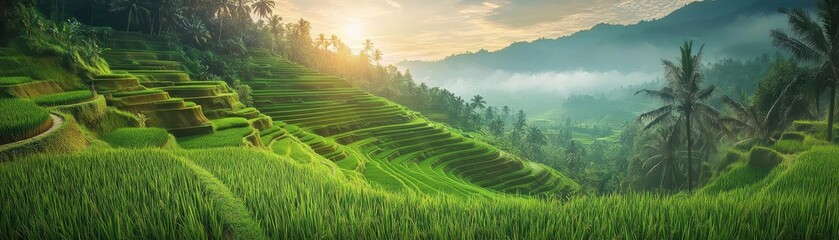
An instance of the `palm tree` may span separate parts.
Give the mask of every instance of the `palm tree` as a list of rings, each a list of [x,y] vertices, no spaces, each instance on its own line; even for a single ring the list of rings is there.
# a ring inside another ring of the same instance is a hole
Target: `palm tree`
[[[542,149],[547,143],[547,139],[540,129],[536,127],[529,127],[526,134],[525,138],[525,142],[527,147],[527,151],[530,156],[530,158],[534,160],[541,159],[542,155]]]
[[[693,44],[689,40],[681,48],[681,56],[678,60],[679,66],[668,60],[662,60],[665,72],[666,86],[660,90],[641,90],[635,94],[643,93],[648,96],[660,99],[666,104],[659,108],[640,115],[638,121],[647,123],[643,131],[675,119],[676,123],[683,123],[687,142],[688,186],[689,192],[693,187],[693,155],[693,131],[696,129],[691,126],[697,121],[714,121],[721,118],[718,111],[703,102],[710,98],[715,90],[714,85],[701,90],[702,75],[700,69],[702,48],[693,56]]]
[[[839,78],[839,45],[839,10],[839,0],[817,0],[817,13],[819,21],[812,19],[806,10],[796,9],[789,11],[781,8],[780,12],[789,16],[788,23],[793,33],[798,35],[798,39],[789,36],[785,31],[778,29],[772,30],[770,34],[774,45],[788,50],[801,62],[817,64],[817,79],[823,78],[828,85],[830,98],[828,118],[827,141],[833,141],[833,125],[835,110],[836,85]]]
[[[505,122],[506,121],[509,119],[511,113],[511,109],[507,106],[506,105],[502,107],[502,111],[504,118]]]
[[[338,36],[334,34],[332,36],[331,34],[330,42],[332,43],[333,49],[334,51],[338,52],[338,50],[340,46],[338,46],[342,44],[342,43]]]
[[[486,107],[486,102],[482,96],[480,95],[475,95],[471,100],[471,107],[474,109],[482,109]]]
[[[285,30],[283,28],[282,17],[276,15],[272,15],[268,20],[267,25],[268,28],[274,38],[275,43],[273,44],[272,45],[272,52],[274,46],[277,45],[280,40],[281,40],[280,37],[281,33]]]
[[[643,159],[642,169],[647,170],[646,177],[655,174],[660,175],[659,187],[664,189],[667,182],[667,189],[672,190],[675,186],[675,181],[678,176],[682,174],[679,170],[678,161],[683,156],[679,149],[680,141],[678,125],[670,128],[658,128],[657,136],[652,138],[652,142],[643,147],[652,155]]]
[[[322,33],[321,32],[315,42],[316,46],[316,48],[325,50],[329,48],[330,43],[325,36],[326,35]]]
[[[733,116],[721,118],[721,121],[729,125],[734,129],[744,133],[750,138],[743,141],[745,141],[754,139],[764,143],[768,143],[774,141],[773,136],[777,133],[777,129],[773,129],[772,127],[777,125],[768,123],[771,112],[766,114],[765,116],[761,116],[754,106],[746,106],[726,96],[722,97],[722,103],[731,110]]]
[[[373,54],[372,59],[373,60],[378,64],[376,65],[380,65],[379,63],[383,58],[383,53],[378,49],[376,49]]]
[[[209,31],[205,27],[203,23],[200,19],[196,18],[192,18],[182,22],[181,26],[184,32],[182,33],[184,37],[193,43],[199,46],[205,43],[211,37]]]
[[[499,118],[496,118],[490,122],[488,126],[490,133],[491,133],[496,136],[500,136],[504,133],[505,129],[505,125],[503,120]]]
[[[265,18],[269,16],[273,13],[273,8],[275,5],[275,1],[271,0],[256,0],[256,2],[252,4],[253,12],[255,13],[261,18]]]
[[[144,0],[117,0],[112,3],[110,10],[112,12],[127,12],[127,18],[128,16],[126,31],[130,31],[130,27],[132,23],[139,22],[141,21],[140,14],[147,16],[145,17],[150,17],[151,13],[149,9],[150,3]]]
[[[370,54],[375,49],[374,44],[370,39],[366,39],[364,43],[363,42],[363,47],[362,52],[365,53]]]
[[[177,23],[184,20],[183,13],[185,8],[181,7],[182,3],[178,0],[162,0],[159,2],[158,13],[158,21],[159,25],[158,34],[162,34],[165,25],[167,25],[170,23]]]
[[[523,110],[520,110],[516,113],[515,118],[516,118],[514,123],[513,123],[511,132],[510,137],[512,142],[518,146],[519,146],[521,138],[522,133],[525,131],[527,118],[526,115]]]
[[[218,41],[221,41],[222,37],[223,27],[224,17],[228,17],[232,15],[230,15],[231,10],[234,6],[232,2],[231,1],[233,0],[219,0],[219,4],[214,8],[216,9],[214,15],[218,18],[219,22],[219,32]]]
[[[235,17],[240,20],[242,19],[242,15],[248,16],[248,15],[251,11],[251,7],[249,4],[254,1],[252,0],[234,0],[233,7],[231,10],[233,12]]]

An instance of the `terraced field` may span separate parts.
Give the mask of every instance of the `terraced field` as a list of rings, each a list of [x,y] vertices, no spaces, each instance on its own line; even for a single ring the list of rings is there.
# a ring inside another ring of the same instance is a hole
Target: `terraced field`
[[[106,94],[109,104],[128,112],[144,115],[148,120],[147,125],[166,129],[178,136],[198,135],[212,133],[213,127],[210,120],[230,117],[249,116],[257,128],[264,129],[271,126],[271,120],[254,109],[247,109],[239,102],[237,94],[223,81],[192,81],[186,68],[182,64],[185,60],[182,54],[173,50],[165,41],[145,35],[130,33],[118,33],[109,39],[108,44],[111,49],[103,54],[111,67],[113,74],[97,76],[92,83],[97,92]]]
[[[520,159],[486,144],[457,134],[404,107],[356,88],[342,79],[325,75],[263,52],[254,52],[253,59],[255,78],[244,82],[252,87],[255,106],[266,115],[290,125],[287,129],[289,133],[311,146],[315,151],[345,169],[359,171],[372,184],[393,190],[409,189],[413,191],[432,194],[443,193],[462,195],[484,195],[494,191],[527,194],[560,194],[575,191],[576,185],[552,169]]]

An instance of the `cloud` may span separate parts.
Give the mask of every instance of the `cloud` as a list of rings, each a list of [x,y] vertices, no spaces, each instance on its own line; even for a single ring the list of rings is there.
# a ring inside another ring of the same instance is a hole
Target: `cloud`
[[[573,94],[602,92],[617,88],[649,82],[660,78],[660,72],[647,72],[637,71],[625,73],[617,71],[589,71],[580,69],[576,70],[557,72],[523,73],[513,73],[500,70],[489,71],[474,69],[465,69],[455,73],[449,78],[441,78],[419,77],[414,79],[435,86],[440,86],[460,95],[469,96],[476,94],[498,93],[519,94],[517,93],[568,95]]]
[[[647,19],[661,17],[692,0],[592,0],[588,1],[568,0],[431,0],[417,1],[395,0],[279,0],[275,10],[289,22],[304,18],[312,23],[314,33],[336,34],[344,39],[347,22],[361,22],[365,37],[375,40],[377,47],[387,54],[384,63],[392,63],[402,60],[435,60],[453,54],[482,49],[495,50],[505,47],[514,42],[534,40],[540,38],[554,38],[589,28],[601,22],[625,24]],[[345,39],[349,46],[358,50],[364,39]]]
[[[391,6],[401,11],[403,11],[402,5],[395,1],[391,0],[385,0],[386,3]]]

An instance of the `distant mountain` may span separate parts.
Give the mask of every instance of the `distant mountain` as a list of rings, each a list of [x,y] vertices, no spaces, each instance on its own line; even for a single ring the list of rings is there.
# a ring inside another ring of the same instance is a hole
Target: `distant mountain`
[[[490,104],[504,104],[536,114],[555,110],[563,104],[564,98],[571,95],[603,93],[625,86],[641,84],[655,80],[661,76],[661,58],[674,59],[682,42],[689,40],[705,45],[703,57],[707,64],[724,58],[751,59],[766,54],[773,54],[780,51],[771,44],[769,30],[777,28],[786,29],[787,17],[776,10],[780,8],[795,8],[814,9],[815,0],[717,0],[691,3],[660,19],[645,21],[630,25],[599,24],[590,29],[554,39],[542,39],[530,42],[519,42],[494,52],[485,51],[451,56],[439,61],[430,62],[418,61],[403,61],[399,65],[410,70],[416,80],[435,86],[443,87],[463,96],[478,94],[486,96]]]
[[[616,70],[624,72],[635,71],[658,70],[660,57],[672,57],[681,44],[687,40],[706,45],[706,55],[715,58],[753,58],[765,53],[772,53],[777,51],[771,44],[768,33],[769,29],[782,27],[785,20],[784,16],[776,12],[780,8],[813,8],[815,0],[717,0],[691,3],[663,18],[625,26],[606,24],[599,24],[588,30],[555,39],[543,39],[530,42],[518,42],[498,51],[492,52],[482,51],[475,53],[451,56],[436,62],[407,61],[399,64],[412,70],[415,76],[430,73],[439,76],[441,71],[469,68],[481,68],[517,72],[563,71],[577,69],[583,69],[591,71],[609,71]]]

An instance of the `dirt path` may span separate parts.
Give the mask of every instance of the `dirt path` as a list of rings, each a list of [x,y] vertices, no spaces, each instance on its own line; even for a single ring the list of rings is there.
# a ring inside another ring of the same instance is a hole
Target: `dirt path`
[[[50,113],[50,118],[53,124],[49,129],[33,137],[25,139],[19,140],[15,142],[0,145],[0,149],[7,149],[10,147],[28,142],[32,140],[41,138],[46,136],[57,130],[64,124],[65,120],[62,116],[54,113]]]

